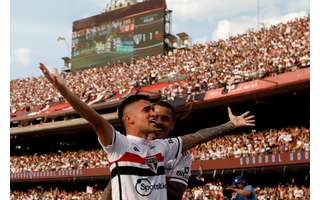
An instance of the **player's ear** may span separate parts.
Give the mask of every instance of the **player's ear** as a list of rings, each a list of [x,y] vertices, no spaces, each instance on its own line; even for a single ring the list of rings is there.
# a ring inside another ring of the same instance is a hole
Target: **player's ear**
[[[128,113],[125,113],[124,116],[124,122],[127,124],[133,124],[134,122]]]

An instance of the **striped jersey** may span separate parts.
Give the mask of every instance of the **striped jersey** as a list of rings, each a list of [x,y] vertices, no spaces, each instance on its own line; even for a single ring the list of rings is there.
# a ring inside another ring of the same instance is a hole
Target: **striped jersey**
[[[165,173],[169,178],[170,181],[178,182],[188,186],[188,180],[191,175],[192,160],[192,156],[187,152],[184,152],[179,158],[172,160],[171,160],[166,163],[165,164]]]
[[[100,143],[107,154],[111,175],[112,197],[113,200],[167,200],[167,188],[164,164],[170,160],[180,157],[182,148],[180,137],[176,138],[160,139],[150,141],[130,135],[125,136],[117,131],[114,131],[112,145],[104,146]]]

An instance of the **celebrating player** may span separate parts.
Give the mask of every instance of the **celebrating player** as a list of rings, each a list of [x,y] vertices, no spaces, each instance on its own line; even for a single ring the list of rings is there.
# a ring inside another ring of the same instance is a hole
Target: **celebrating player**
[[[182,199],[183,194],[186,189],[188,185],[188,180],[191,174],[191,170],[192,158],[190,154],[184,153],[182,157],[176,158],[178,159],[168,161],[165,165],[165,174],[167,177],[167,187],[168,199],[173,199],[177,200]],[[173,106],[167,102],[163,101],[159,101],[154,103],[154,107],[155,117],[156,122],[162,131],[155,133],[149,133],[148,140],[159,139],[163,138],[163,139],[168,137],[170,132],[173,130],[175,122],[174,119],[174,114],[175,112]],[[103,199],[112,200],[112,191],[110,181],[106,188],[103,195]],[[122,108],[127,100],[126,100],[121,103]],[[128,98],[136,98],[138,97],[130,96]]]
[[[179,158],[183,152],[199,144],[206,142],[235,128],[245,126],[255,126],[254,116],[249,116],[249,111],[239,116],[233,115],[229,107],[228,110],[230,121],[220,126],[201,130],[195,133],[175,138],[151,140],[147,140],[148,134],[162,131],[162,127],[157,123],[153,107],[148,99],[141,99],[126,103],[126,106],[119,108],[120,117],[124,123],[126,130],[127,136],[123,135],[114,129],[111,124],[81,100],[68,89],[57,72],[51,74],[45,66],[40,63],[40,68],[47,79],[51,82],[78,113],[92,125],[98,137],[100,143],[107,154],[110,164],[112,191],[112,199],[159,199],[163,200],[167,199],[167,187],[164,167],[164,163]]]

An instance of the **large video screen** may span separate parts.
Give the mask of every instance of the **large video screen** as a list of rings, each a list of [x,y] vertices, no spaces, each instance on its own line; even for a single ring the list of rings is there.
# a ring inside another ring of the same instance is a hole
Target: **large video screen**
[[[85,68],[92,67],[102,66],[115,63],[127,62],[134,58],[149,56],[163,53],[164,29],[164,12],[162,9],[161,11],[151,12],[139,15],[133,17],[125,18],[104,23],[95,26],[74,31],[72,37],[72,52],[71,67],[72,71]]]

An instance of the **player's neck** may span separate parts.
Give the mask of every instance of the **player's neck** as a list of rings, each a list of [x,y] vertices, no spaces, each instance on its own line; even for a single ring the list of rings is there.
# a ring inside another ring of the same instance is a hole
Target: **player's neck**
[[[147,139],[147,134],[141,133],[142,132],[134,128],[130,128],[126,129],[126,131],[127,135],[131,135],[137,137],[144,138],[142,139]]]

